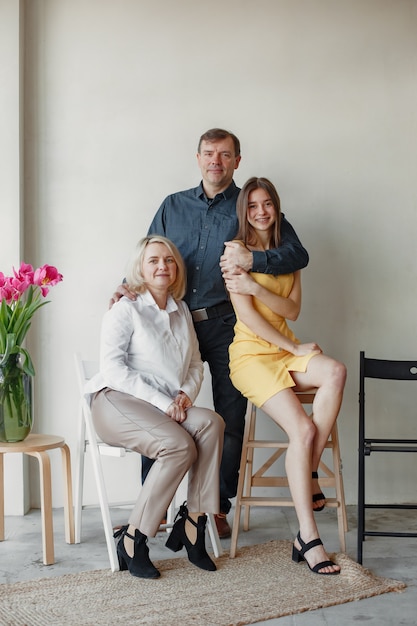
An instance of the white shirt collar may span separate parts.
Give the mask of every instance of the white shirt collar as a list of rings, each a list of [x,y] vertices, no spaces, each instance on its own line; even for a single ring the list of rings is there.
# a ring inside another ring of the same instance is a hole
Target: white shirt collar
[[[137,296],[142,299],[142,301],[145,306],[154,306],[159,309],[151,293],[147,290]],[[166,310],[168,314],[178,310],[178,305],[170,293],[168,296]]]

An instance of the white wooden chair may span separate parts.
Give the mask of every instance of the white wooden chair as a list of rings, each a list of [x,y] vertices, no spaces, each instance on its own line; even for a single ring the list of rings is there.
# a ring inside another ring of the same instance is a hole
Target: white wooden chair
[[[80,395],[80,404],[78,434],[78,446],[76,463],[75,500],[75,543],[81,543],[81,528],[83,504],[84,469],[85,454],[90,451],[92,464],[99,502],[111,568],[113,572],[119,570],[118,561],[115,542],[113,538],[113,527],[110,514],[110,507],[119,506],[133,505],[133,502],[125,502],[109,503],[104,477],[101,459],[102,455],[117,457],[123,457],[131,451],[122,447],[111,446],[104,443],[98,438],[93,424],[90,407],[84,396],[84,387],[86,383],[98,370],[98,361],[83,360],[80,354],[75,353],[75,363]],[[223,552],[214,519],[214,515],[207,513],[207,528],[215,557],[221,556]],[[176,501],[175,497],[167,512],[167,523],[162,526],[169,532],[173,525],[174,520]],[[184,490],[182,482],[177,491],[177,495]],[[138,483],[141,476],[138,475]]]

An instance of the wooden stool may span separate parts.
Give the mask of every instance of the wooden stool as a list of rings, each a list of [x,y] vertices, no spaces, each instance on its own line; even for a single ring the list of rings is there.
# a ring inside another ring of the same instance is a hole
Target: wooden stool
[[[7,453],[22,453],[38,458],[40,472],[41,504],[43,551],[43,561],[46,566],[54,563],[54,551],[52,505],[51,476],[50,459],[47,450],[61,448],[64,484],[66,495],[64,510],[65,514],[65,533],[66,543],[74,544],[74,526],[71,471],[70,450],[62,437],[50,435],[36,434],[29,434],[24,441],[13,443],[0,443],[0,541],[4,541],[4,472],[3,455]]]
[[[235,558],[240,521],[241,510],[244,506],[244,515],[243,530],[249,530],[249,524],[250,506],[295,506],[290,494],[286,497],[258,497],[252,496],[252,487],[265,487],[288,488],[288,480],[286,476],[264,476],[271,467],[284,453],[288,447],[288,441],[257,440],[255,436],[256,424],[256,406],[248,402],[238,485],[235,506],[235,512],[231,539],[230,558]],[[335,424],[325,447],[331,449],[333,469],[329,469],[322,459],[318,468],[326,475],[319,478],[320,487],[326,489],[333,488],[335,492],[335,497],[331,498],[326,497],[326,506],[337,508],[337,513],[340,547],[342,552],[346,551],[345,534],[348,530],[344,493],[337,425]],[[272,452],[258,470],[254,471],[254,452],[255,448],[268,449]],[[305,392],[296,392],[297,397],[303,405],[311,405],[317,390],[313,389]]]

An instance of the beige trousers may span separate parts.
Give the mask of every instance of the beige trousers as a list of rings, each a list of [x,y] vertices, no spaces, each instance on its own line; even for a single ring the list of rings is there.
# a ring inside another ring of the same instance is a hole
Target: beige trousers
[[[138,498],[129,518],[129,522],[144,534],[151,537],[156,535],[161,521],[183,477],[188,472],[188,486],[187,505],[190,512],[200,512],[219,513],[219,472],[223,443],[224,421],[216,412],[205,408],[191,407],[187,412],[187,419],[181,424],[174,421],[167,415],[151,404],[127,394],[105,388],[94,395],[91,404],[92,416],[95,428],[100,438],[107,444],[126,447],[155,460],[139,492]]]

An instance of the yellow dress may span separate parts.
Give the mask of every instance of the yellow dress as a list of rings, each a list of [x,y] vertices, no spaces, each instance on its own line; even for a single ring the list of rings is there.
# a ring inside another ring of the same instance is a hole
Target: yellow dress
[[[309,361],[315,355],[296,356],[259,337],[240,321],[237,314],[234,339],[229,348],[230,365],[230,377],[234,386],[247,398],[258,407],[262,406],[267,400],[283,389],[295,386],[290,371],[305,372]],[[294,274],[276,276],[258,273],[251,273],[252,278],[258,283],[273,292],[284,297],[289,297],[294,281]],[[255,308],[277,331],[296,342],[300,343],[288,326],[285,318],[275,313],[264,304],[257,299],[253,298]]]

